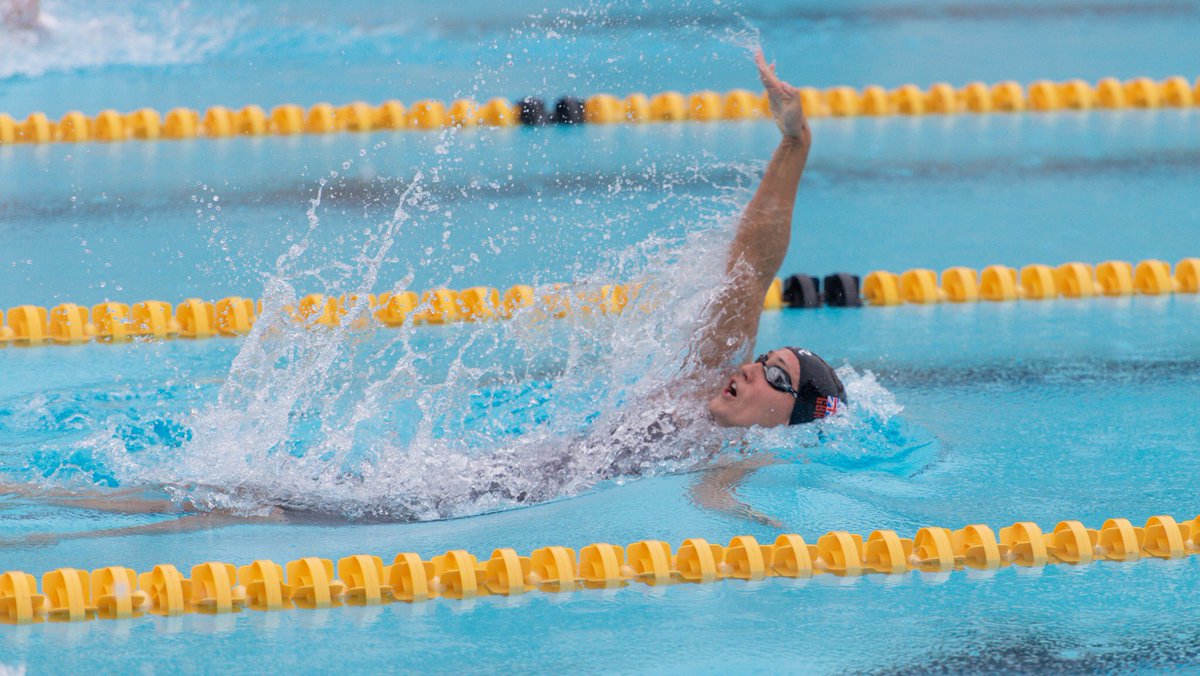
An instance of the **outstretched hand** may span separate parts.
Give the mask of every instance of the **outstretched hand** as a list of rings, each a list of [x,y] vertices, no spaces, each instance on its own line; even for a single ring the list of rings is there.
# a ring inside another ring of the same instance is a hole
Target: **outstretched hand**
[[[783,136],[800,139],[807,146],[811,140],[810,132],[800,99],[799,89],[779,79],[775,73],[775,64],[767,64],[761,48],[755,55],[755,61],[758,68],[761,81],[767,92],[772,115]]]

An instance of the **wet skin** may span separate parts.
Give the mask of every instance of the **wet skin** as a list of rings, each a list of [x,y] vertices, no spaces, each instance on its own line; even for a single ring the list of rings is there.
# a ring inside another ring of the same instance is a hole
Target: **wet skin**
[[[766,381],[764,364],[753,362],[739,367],[724,384],[723,389],[708,402],[709,411],[715,421],[723,427],[745,427],[755,425],[770,427],[788,424],[795,400],[792,395],[775,389]],[[767,353],[769,364],[780,366],[787,372],[793,384],[800,382],[800,366],[798,358],[788,349],[779,349]]]

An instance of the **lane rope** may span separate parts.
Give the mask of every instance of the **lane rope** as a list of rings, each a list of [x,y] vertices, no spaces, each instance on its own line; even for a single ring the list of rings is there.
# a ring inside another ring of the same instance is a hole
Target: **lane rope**
[[[1001,265],[989,265],[980,272],[963,266],[950,267],[939,275],[932,269],[911,269],[899,274],[875,270],[862,279],[850,273],[834,273],[821,280],[801,273],[774,281],[764,299],[764,311],[788,308],[880,306],[988,301],[1041,300],[1098,296],[1161,295],[1173,293],[1200,294],[1200,257],[1179,260],[1173,272],[1166,261],[1149,259],[1138,262],[1107,261],[1094,266],[1076,261],[1053,267],[1034,263],[1019,270]],[[480,286],[459,290],[440,288],[418,293],[408,290],[362,296],[310,294],[282,310],[292,320],[311,328],[430,325],[509,319],[520,313],[530,313],[534,319],[562,318],[572,315],[612,315],[622,313],[631,305],[644,312],[654,312],[654,300],[639,297],[641,286],[612,284],[598,287],[574,287],[558,284],[538,289],[528,285],[514,285],[502,293],[496,288]],[[129,304],[109,301],[87,307],[68,302],[52,307],[19,305],[0,311],[0,346],[70,345],[91,342],[119,343],[139,339],[205,338],[246,335],[263,311],[262,300],[228,296],[214,302],[193,297],[174,305],[164,301],[150,300]]]
[[[431,130],[455,127],[567,124],[594,124],[762,119],[770,116],[765,93],[736,89],[723,94],[709,90],[685,94],[674,90],[651,95],[635,93],[622,98],[602,93],[583,98],[564,96],[549,106],[545,100],[533,96],[514,101],[496,97],[482,104],[461,98],[448,104],[431,98],[407,105],[394,99],[375,106],[360,100],[339,106],[320,102],[306,109],[298,104],[279,104],[268,112],[256,104],[236,110],[218,104],[201,111],[180,106],[165,113],[149,107],[124,113],[108,108],[91,117],[75,109],[54,121],[42,112],[32,112],[22,120],[0,112],[0,144],[211,138],[238,136],[316,134],[410,129]],[[1025,87],[1013,80],[996,83],[971,82],[959,88],[942,81],[924,89],[910,83],[890,90],[874,85],[863,87],[799,88],[802,102],[809,118],[862,116],[1005,113],[1134,108],[1188,108],[1200,104],[1200,78],[1193,83],[1180,75],[1158,81],[1144,76],[1125,81],[1109,77],[1094,84],[1078,79],[1061,82],[1038,80]]]
[[[190,613],[231,613],[249,609],[263,611],[380,605],[396,602],[418,603],[437,598],[463,600],[490,595],[514,596],[536,591],[552,593],[592,589],[614,589],[635,582],[652,586],[732,580],[755,581],[770,577],[807,578],[819,575],[854,577],[868,574],[901,575],[916,571],[941,577],[961,569],[994,570],[1007,567],[1039,568],[1053,564],[1082,565],[1100,561],[1132,562],[1143,558],[1180,559],[1200,553],[1200,516],[1182,523],[1162,514],[1135,528],[1126,518],[1107,519],[1098,529],[1089,529],[1078,521],[1062,521],[1046,533],[1034,522],[1022,521],[1000,529],[998,534],[985,524],[972,524],[956,530],[940,527],[923,527],[910,539],[889,530],[875,530],[866,537],[840,530],[826,533],[810,545],[798,534],[780,534],[772,544],[762,545],[752,535],[735,536],[726,546],[688,537],[675,549],[662,540],[643,540],[624,546],[596,542],[577,551],[563,546],[542,547],[523,557],[512,548],[498,548],[484,561],[460,548],[423,560],[417,553],[400,552],[387,565],[379,556],[360,554],[333,560],[317,557],[298,558],[283,565],[262,558],[241,566],[215,561],[194,565],[187,578],[172,564],[161,564],[140,573],[129,567],[111,566],[90,570],[60,568],[44,573],[40,581],[20,570],[0,574],[0,623],[19,624],[137,618],[147,614],[172,616]]]
[[[1155,296],[1176,293],[1194,294],[1200,292],[1200,258],[1190,257],[1177,262],[1173,274],[1169,262],[1153,259],[1142,260],[1135,265],[1125,261],[1109,260],[1093,266],[1087,263],[1069,262],[1053,267],[1042,264],[1031,264],[1020,269],[999,265],[989,265],[980,272],[968,267],[952,267],[942,271],[941,277],[932,269],[911,269],[899,274],[886,271],[875,271],[867,275],[862,284],[862,297],[871,305],[884,306],[904,303],[929,304],[944,302],[963,303],[980,301],[1046,300],[1058,298],[1085,298],[1095,296],[1128,296],[1133,294]]]

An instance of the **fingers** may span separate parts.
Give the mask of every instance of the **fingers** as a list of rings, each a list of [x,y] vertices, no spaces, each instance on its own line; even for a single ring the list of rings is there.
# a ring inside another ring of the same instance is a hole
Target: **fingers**
[[[765,61],[765,57],[763,51],[760,49],[755,52],[754,60],[761,73],[767,69],[767,65]]]
[[[755,56],[755,62],[759,72],[760,79],[764,87],[771,88],[772,86],[771,80],[772,75],[765,61],[763,54],[760,49]]]
[[[779,86],[780,82],[774,72],[775,68],[774,65],[767,65],[764,55],[760,48],[755,55],[755,62],[759,71],[760,79],[764,87],[768,89],[775,89]]]

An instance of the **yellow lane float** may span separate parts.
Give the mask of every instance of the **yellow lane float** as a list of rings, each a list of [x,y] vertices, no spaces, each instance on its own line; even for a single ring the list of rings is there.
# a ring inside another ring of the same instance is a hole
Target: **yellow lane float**
[[[1131,562],[1141,559],[1178,559],[1200,554],[1200,516],[1181,522],[1168,515],[1155,515],[1139,528],[1122,518],[1107,519],[1099,529],[1089,529],[1078,521],[1063,521],[1047,532],[1028,520],[994,530],[986,524],[970,524],[956,530],[930,526],[919,529],[913,538],[902,537],[890,530],[875,530],[866,537],[844,531],[826,532],[809,545],[800,534],[780,534],[772,544],[762,544],[750,535],[735,536],[726,546],[700,538],[686,538],[677,549],[661,540],[642,540],[626,546],[593,542],[579,551],[563,546],[541,547],[524,557],[512,548],[497,548],[485,561],[460,548],[426,559],[414,552],[397,553],[388,565],[378,555],[356,554],[334,561],[318,557],[302,557],[283,565],[262,558],[240,567],[216,560],[195,565],[186,579],[172,564],[160,564],[141,574],[129,567],[111,566],[89,571],[63,567],[43,574],[40,589],[34,576],[19,570],[0,573],[0,623],[21,624],[138,618],[144,614],[177,615],[188,613],[229,614],[248,610],[274,611],[425,602],[436,598],[464,600],[491,595],[505,596],[618,588],[635,582],[657,587],[681,583],[708,584],[726,580],[756,581],[771,577],[802,578],[823,575],[851,578],[867,575],[903,575],[915,572],[943,574],[962,569],[995,570],[1011,566],[1038,568],[1050,565],[1084,565],[1099,561]]]

